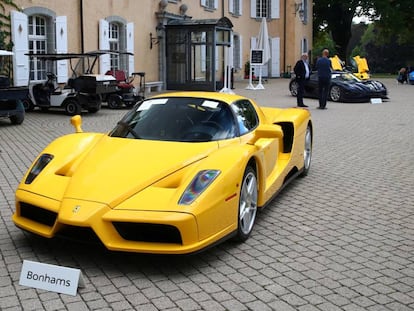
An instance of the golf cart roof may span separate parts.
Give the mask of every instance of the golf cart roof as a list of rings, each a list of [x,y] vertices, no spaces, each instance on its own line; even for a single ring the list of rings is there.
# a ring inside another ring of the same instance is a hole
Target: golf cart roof
[[[84,53],[48,53],[44,54],[38,53],[28,53],[24,54],[32,58],[36,57],[38,59],[53,61],[63,60],[68,59],[76,59],[90,57],[98,57],[102,55],[109,54],[121,54],[134,55],[133,53],[120,51],[106,50],[94,50],[96,51],[92,51]]]

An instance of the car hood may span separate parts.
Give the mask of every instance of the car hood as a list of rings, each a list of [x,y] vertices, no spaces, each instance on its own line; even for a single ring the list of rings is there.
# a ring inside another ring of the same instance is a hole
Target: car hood
[[[354,81],[350,81],[332,80],[336,83],[345,87],[353,90],[357,90],[363,92],[380,92],[386,90],[383,84],[379,82],[374,80],[370,80],[361,82]]]
[[[189,143],[118,138],[114,138],[106,136],[88,153],[73,173],[71,177],[63,198],[70,199],[85,200],[103,203],[113,207],[161,179],[208,156],[212,152],[218,148],[218,142],[196,143]]]

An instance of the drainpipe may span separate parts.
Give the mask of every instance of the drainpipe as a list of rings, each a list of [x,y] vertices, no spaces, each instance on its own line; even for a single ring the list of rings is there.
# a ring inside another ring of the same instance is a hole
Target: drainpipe
[[[81,53],[84,53],[84,30],[83,13],[83,0],[80,0],[80,31],[81,49]]]
[[[284,23],[283,30],[284,28],[283,39],[283,51],[284,49],[283,56],[283,71],[285,74],[286,66],[286,30],[287,20],[286,22],[287,14],[286,15],[287,7],[287,0],[284,0]]]

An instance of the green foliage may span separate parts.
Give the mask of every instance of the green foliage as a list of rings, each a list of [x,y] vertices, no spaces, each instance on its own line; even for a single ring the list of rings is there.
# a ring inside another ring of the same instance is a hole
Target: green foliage
[[[9,9],[15,9],[20,11],[21,9],[12,1],[14,0],[0,0],[0,49],[9,50],[11,50],[13,45],[10,39],[11,31],[10,15],[6,15],[6,11],[8,14]]]

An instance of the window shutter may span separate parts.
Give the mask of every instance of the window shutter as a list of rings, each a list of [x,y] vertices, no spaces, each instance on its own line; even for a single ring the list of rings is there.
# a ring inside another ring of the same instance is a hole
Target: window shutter
[[[243,36],[239,35],[239,62],[240,68],[243,68],[243,44],[242,37]]]
[[[27,86],[29,83],[29,58],[24,54],[28,52],[28,20],[27,15],[17,11],[11,11],[11,37],[14,43],[13,50],[14,53],[13,58],[13,80],[14,86]]]
[[[109,24],[106,20],[102,19],[99,22],[99,49],[104,50],[109,50]],[[110,71],[110,56],[109,54],[105,54],[99,57],[99,65],[100,73],[105,74],[109,69]]]
[[[271,76],[274,77],[280,77],[280,38],[278,37],[274,37],[276,38],[271,38]]]
[[[58,16],[55,21],[56,43],[56,47],[57,53],[68,53],[67,42],[67,16]],[[68,60],[61,60],[57,62],[57,83],[66,83],[68,80]]]
[[[238,1],[236,0],[229,0],[229,13],[235,13],[234,10],[234,1]]]
[[[218,9],[218,0],[215,0],[214,3],[214,9]]]
[[[239,2],[239,13],[241,17],[242,13],[243,9],[242,11],[243,5],[243,0],[238,0]]]
[[[201,4],[202,7],[205,7],[206,5],[206,0],[201,0],[200,4]]]
[[[250,2],[251,6],[250,6],[251,8],[251,18],[256,18],[256,4],[257,0],[251,0],[251,4]]]
[[[127,52],[133,53],[134,54],[134,22],[133,24],[132,22],[127,24],[127,35],[126,33],[127,39]],[[131,75],[134,71],[135,73],[134,62],[134,55],[129,55],[128,56],[128,75]]]
[[[277,19],[280,18],[280,0],[271,0],[271,16],[269,16],[273,19]]]

